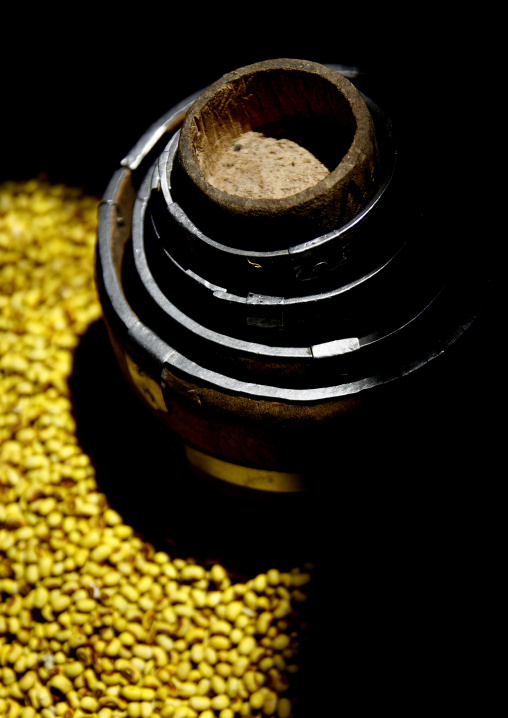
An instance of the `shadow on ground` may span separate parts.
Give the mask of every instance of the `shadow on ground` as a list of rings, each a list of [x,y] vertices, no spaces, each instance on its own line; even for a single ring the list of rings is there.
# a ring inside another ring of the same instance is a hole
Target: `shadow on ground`
[[[487,609],[495,597],[495,565],[498,552],[498,484],[490,451],[498,445],[496,435],[485,431],[495,425],[482,392],[464,394],[465,382],[485,371],[473,352],[463,364],[443,364],[409,395],[398,399],[398,404],[353,421],[348,433],[339,439],[335,461],[327,473],[315,476],[317,490],[304,497],[284,497],[284,501],[248,500],[230,496],[189,475],[168,446],[167,440],[120,376],[102,321],[91,326],[77,349],[71,386],[79,441],[95,465],[99,489],[143,539],[173,556],[193,557],[203,564],[221,562],[239,581],[274,566],[286,570],[310,560],[316,566],[307,608],[310,630],[299,686],[303,715],[329,715],[328,694],[313,686],[331,685],[340,706],[354,700],[358,709],[389,704],[395,711],[407,709],[407,695],[418,696],[417,705],[429,706],[444,689],[450,706],[458,695],[465,703],[484,668],[493,613]],[[469,349],[480,346],[490,333],[489,325],[471,337]]]
[[[310,559],[309,538],[312,522],[308,504],[299,497],[285,497],[285,501],[260,499],[248,500],[226,494],[187,472],[166,436],[127,385],[116,364],[103,323],[97,322],[91,326],[81,341],[77,351],[71,387],[79,441],[94,463],[99,489],[106,494],[110,503],[143,538],[173,555],[191,556],[203,562],[220,562],[240,575],[266,570],[273,566],[290,568]]]

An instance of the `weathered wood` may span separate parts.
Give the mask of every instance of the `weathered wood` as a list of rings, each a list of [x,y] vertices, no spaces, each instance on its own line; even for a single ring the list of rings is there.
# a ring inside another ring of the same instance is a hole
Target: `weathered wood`
[[[214,220],[223,234],[241,231],[250,236],[255,232],[270,233],[276,243],[287,230],[312,237],[319,236],[351,220],[365,205],[377,187],[378,152],[373,121],[363,97],[346,78],[334,70],[308,61],[280,59],[257,63],[228,73],[202,93],[189,110],[181,130],[178,152],[179,180],[188,196],[188,204],[198,216]]]

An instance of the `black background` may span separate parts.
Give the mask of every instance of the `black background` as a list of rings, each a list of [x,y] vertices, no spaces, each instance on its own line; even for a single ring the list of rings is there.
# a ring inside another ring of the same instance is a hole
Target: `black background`
[[[72,11],[19,18],[4,29],[6,45],[0,179],[26,179],[42,174],[101,196],[113,172],[141,134],[173,105],[237,67],[278,56],[357,66],[373,78],[380,96],[375,98],[393,119],[402,142],[412,152],[410,182],[437,226],[443,217],[464,236],[464,251],[492,255],[496,265],[499,145],[496,126],[501,112],[495,35],[496,17],[443,15],[437,8],[382,10],[374,17],[369,7],[347,14],[343,8],[319,5],[231,8],[224,5],[205,11],[192,4],[163,11],[143,7]],[[469,705],[475,698],[483,708],[497,683],[498,667],[493,657],[498,635],[498,576],[504,569],[502,496],[505,407],[503,399],[500,288],[481,319],[438,365],[428,370],[392,405],[358,427],[348,449],[338,442],[337,462],[318,490],[321,500],[304,509],[304,531],[301,507],[284,520],[285,535],[276,529],[276,513],[249,511],[249,528],[274,530],[274,542],[295,540],[300,535],[311,535],[319,551],[312,677],[308,694],[321,705],[314,715],[339,715],[352,702],[358,715],[366,705],[412,714],[422,707]],[[101,328],[97,326],[80,347],[81,377],[95,369],[98,381],[74,386],[78,402],[93,397],[95,430],[112,437],[94,452],[109,474],[139,467],[147,453],[136,447],[138,462],[124,456],[146,424],[126,424],[136,411],[113,418],[125,434],[111,432],[111,408],[97,411],[101,390],[123,409],[122,387],[115,385],[114,370],[96,354],[106,350]],[[90,413],[82,409],[81,427],[88,442],[93,431]],[[138,511],[151,512],[146,492]],[[237,523],[232,541],[241,541],[242,525]],[[160,491],[157,465],[151,491]],[[177,503],[172,516],[182,515]],[[329,707],[328,694],[338,708]]]
[[[148,126],[180,100],[208,85],[226,72],[252,62],[277,57],[290,57],[357,66],[379,81],[385,95],[383,107],[401,117],[400,127],[419,138],[424,173],[436,164],[444,188],[456,172],[451,170],[450,153],[458,160],[458,138],[467,140],[468,156],[476,164],[482,161],[471,151],[478,141],[480,127],[492,127],[491,118],[486,118],[486,107],[495,111],[494,38],[495,19],[482,22],[478,14],[439,13],[428,4],[420,11],[332,8],[236,8],[196,9],[182,5],[160,10],[134,8],[120,14],[108,8],[71,15],[48,10],[14,11],[14,20],[5,24],[2,122],[2,179],[29,176],[42,172],[101,194],[113,169]]]

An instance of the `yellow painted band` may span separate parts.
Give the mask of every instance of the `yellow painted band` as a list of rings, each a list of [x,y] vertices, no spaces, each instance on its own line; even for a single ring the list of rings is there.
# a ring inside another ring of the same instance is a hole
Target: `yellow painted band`
[[[296,473],[268,470],[244,466],[226,461],[207,454],[185,444],[184,448],[187,461],[191,469],[214,478],[251,489],[275,492],[300,492],[306,490],[306,480],[304,475]]]

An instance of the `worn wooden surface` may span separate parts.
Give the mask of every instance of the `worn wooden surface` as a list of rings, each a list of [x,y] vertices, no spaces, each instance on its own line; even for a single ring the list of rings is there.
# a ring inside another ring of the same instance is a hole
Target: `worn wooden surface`
[[[287,229],[313,238],[351,220],[366,203],[377,185],[378,151],[372,119],[362,96],[346,78],[334,70],[316,63],[299,60],[279,59],[257,63],[226,74],[202,93],[189,110],[181,130],[178,153],[183,202],[201,218],[213,218],[223,235],[231,228],[249,235],[256,231],[279,235]],[[273,188],[259,188],[245,196],[240,187],[247,180],[241,179],[238,191],[228,183],[217,182],[217,159],[236,151],[242,152],[245,134],[255,131],[264,136],[267,145],[258,158],[259,163],[268,162],[267,174],[274,176],[271,149],[284,139],[303,149],[298,162],[285,156],[280,163],[287,162],[286,177],[291,166],[299,177],[297,191],[278,197]],[[307,167],[317,162],[329,171],[316,176],[311,171],[305,179]],[[312,162],[302,161],[304,153],[308,161],[312,156]]]

